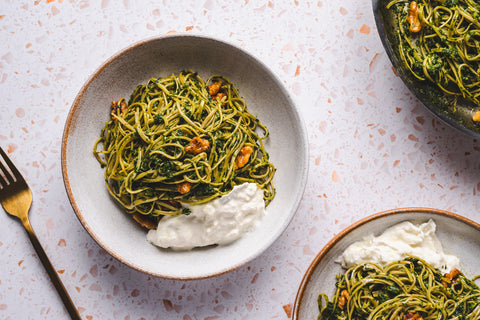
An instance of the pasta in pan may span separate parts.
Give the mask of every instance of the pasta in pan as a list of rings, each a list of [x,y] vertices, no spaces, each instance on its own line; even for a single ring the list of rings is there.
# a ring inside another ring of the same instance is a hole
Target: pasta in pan
[[[384,267],[376,264],[363,264],[350,268],[343,274],[337,275],[336,291],[331,301],[326,294],[319,294],[318,301],[320,313],[317,319],[326,320],[348,319],[357,320],[363,319],[374,320],[384,319],[397,320],[421,319],[425,320],[454,319],[462,319],[469,320],[480,319],[480,289],[473,281],[466,278],[457,268],[444,275],[420,258],[411,257],[400,261],[390,263]]]
[[[421,0],[417,1],[405,0],[393,0],[388,3],[386,8],[394,11],[397,17],[398,53],[401,61],[416,79],[433,83],[444,92],[452,96],[456,100],[459,96],[467,99],[478,105],[480,101],[480,7],[479,1],[469,0]]]
[[[162,216],[190,212],[180,204],[197,204],[204,203],[228,193],[236,185],[246,182],[255,182],[264,192],[264,199],[267,205],[276,194],[272,181],[275,171],[262,142],[269,137],[269,131],[255,116],[248,112],[245,102],[227,78],[220,76],[212,76],[205,82],[193,71],[183,71],[177,75],[150,80],[146,85],[139,85],[132,94],[128,102],[123,98],[112,103],[111,119],[107,122],[94,146],[94,153],[97,159],[105,168],[105,181],[110,194],[129,212],[157,221]]]

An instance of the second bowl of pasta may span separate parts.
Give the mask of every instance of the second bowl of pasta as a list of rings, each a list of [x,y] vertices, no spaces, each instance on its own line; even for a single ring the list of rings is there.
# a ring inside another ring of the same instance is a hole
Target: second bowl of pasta
[[[299,288],[295,302],[293,319],[299,320],[308,319],[330,320],[339,319],[412,319],[454,318],[460,314],[467,318],[478,315],[479,296],[478,277],[480,273],[480,267],[477,262],[480,249],[480,225],[462,216],[443,210],[427,208],[400,208],[374,214],[353,224],[336,235],[316,256],[306,271]]]

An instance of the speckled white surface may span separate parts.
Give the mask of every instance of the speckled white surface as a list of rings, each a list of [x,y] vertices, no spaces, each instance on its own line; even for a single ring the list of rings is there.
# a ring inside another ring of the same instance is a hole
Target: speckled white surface
[[[393,71],[376,32],[370,0],[319,1],[145,1],[123,0],[84,1],[63,0],[21,1],[5,0],[0,6],[0,93],[0,143],[24,174],[34,193],[34,202],[30,214],[33,227],[84,319],[180,319],[184,320],[215,319],[288,319],[303,274],[315,255],[333,235],[354,221],[378,211],[404,206],[426,206],[449,210],[480,222],[480,143],[436,120],[407,90]],[[153,278],[122,265],[97,246],[79,223],[68,202],[62,180],[60,162],[60,144],[64,123],[72,101],[88,76],[109,56],[137,40],[171,32],[187,32],[212,36],[233,42],[261,59],[281,78],[297,103],[306,123],[310,142],[310,170],[305,196],[295,217],[287,230],[273,246],[251,263],[233,272],[215,278],[187,282]],[[0,319],[68,319],[67,314],[19,222],[0,212]]]

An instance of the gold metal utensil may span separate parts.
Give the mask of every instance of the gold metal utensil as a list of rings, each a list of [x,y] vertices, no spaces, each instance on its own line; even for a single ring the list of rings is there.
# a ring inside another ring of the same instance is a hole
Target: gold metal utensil
[[[66,308],[72,319],[81,319],[76,308],[73,303],[69,295],[39,242],[30,224],[28,214],[32,201],[32,193],[25,180],[7,156],[5,152],[0,147],[0,202],[7,213],[20,219],[29,236],[30,240],[56,289],[60,296]]]

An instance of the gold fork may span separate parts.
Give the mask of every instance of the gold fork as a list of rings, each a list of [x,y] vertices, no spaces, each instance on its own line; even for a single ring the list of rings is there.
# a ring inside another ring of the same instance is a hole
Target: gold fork
[[[66,308],[72,319],[81,319],[76,308],[73,303],[69,295],[48,258],[36,236],[29,222],[28,214],[32,201],[32,193],[26,182],[4,151],[0,148],[0,202],[7,213],[20,219],[29,236],[30,240],[56,289],[60,296]],[[2,157],[4,162],[6,166],[2,163]]]

